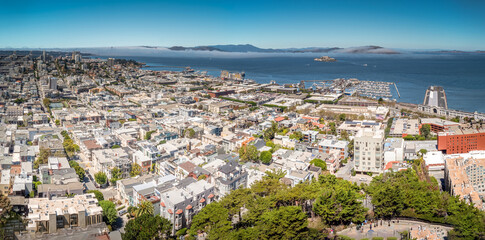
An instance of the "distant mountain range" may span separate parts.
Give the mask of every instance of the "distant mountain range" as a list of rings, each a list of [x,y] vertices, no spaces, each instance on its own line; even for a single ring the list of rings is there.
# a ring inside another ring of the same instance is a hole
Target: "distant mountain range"
[[[346,48],[333,47],[331,48],[311,47],[305,48],[295,48],[275,49],[269,48],[267,49],[263,48],[259,48],[250,44],[242,44],[238,45],[220,45],[200,46],[192,47],[174,46],[167,49],[174,51],[208,51],[231,52],[247,52],[270,53],[327,53],[331,52],[346,53],[362,53],[385,54],[399,54],[400,52],[391,49],[385,48],[378,46],[369,46]]]

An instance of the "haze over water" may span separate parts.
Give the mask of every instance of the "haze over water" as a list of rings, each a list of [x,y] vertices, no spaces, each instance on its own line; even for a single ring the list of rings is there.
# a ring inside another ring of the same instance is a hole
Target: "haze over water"
[[[446,92],[449,108],[473,112],[485,112],[485,54],[449,54],[427,53],[421,54],[383,55],[345,54],[336,57],[338,61],[333,63],[317,62],[313,60],[314,56],[296,54],[292,55],[261,57],[227,57],[222,58],[210,56],[206,57],[197,56],[193,57],[184,56],[178,57],[140,57],[132,56],[123,58],[138,60],[152,66],[167,66],[148,68],[155,70],[183,70],[179,68],[173,68],[169,66],[190,66],[196,70],[207,71],[210,75],[219,76],[221,70],[242,71],[246,72],[246,78],[253,79],[259,83],[268,83],[274,79],[278,84],[291,83],[297,83],[301,80],[325,80],[339,78],[356,78],[363,80],[396,82],[402,98],[398,98],[394,91],[395,98],[400,102],[406,102],[418,104],[422,103],[426,89],[432,85],[443,86]]]

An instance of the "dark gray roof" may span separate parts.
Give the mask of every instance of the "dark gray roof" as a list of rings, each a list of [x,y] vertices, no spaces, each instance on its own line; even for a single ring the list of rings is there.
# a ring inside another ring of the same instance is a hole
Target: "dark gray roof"
[[[184,179],[183,179],[179,181],[179,184],[175,187],[180,188],[184,188],[192,183],[196,182],[198,180],[193,179],[195,178],[189,177]]]

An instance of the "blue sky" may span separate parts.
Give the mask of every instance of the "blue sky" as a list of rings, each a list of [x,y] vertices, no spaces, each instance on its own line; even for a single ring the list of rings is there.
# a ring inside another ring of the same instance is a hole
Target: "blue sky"
[[[345,47],[369,45],[377,45],[391,48],[485,50],[485,1],[476,0],[396,1],[373,0],[293,1],[219,1],[215,0],[199,1],[180,0],[170,1],[93,1],[89,0],[79,1],[13,1],[1,0],[0,15],[0,47],[21,47],[42,48],[132,46],[146,45],[155,46],[172,46],[176,45],[189,46],[223,44],[250,44],[266,48],[307,47],[313,46],[324,47]]]

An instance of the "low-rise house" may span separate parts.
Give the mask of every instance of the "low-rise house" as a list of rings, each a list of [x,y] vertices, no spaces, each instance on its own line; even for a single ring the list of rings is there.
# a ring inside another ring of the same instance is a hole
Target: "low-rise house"
[[[32,183],[33,181],[32,176],[28,175],[24,173],[19,173],[21,174],[16,175],[13,182],[12,193],[12,195],[17,196],[28,196],[33,189]]]
[[[71,183],[63,184],[41,184],[37,186],[37,192],[39,197],[43,198],[47,198],[51,199],[53,197],[64,197],[68,195],[74,194],[75,195],[82,195],[83,193],[83,184],[79,182],[69,182]]]

